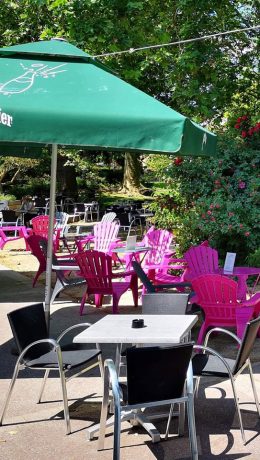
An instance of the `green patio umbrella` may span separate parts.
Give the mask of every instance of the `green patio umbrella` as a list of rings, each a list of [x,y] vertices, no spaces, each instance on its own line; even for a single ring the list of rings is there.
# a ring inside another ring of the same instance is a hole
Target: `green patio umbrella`
[[[194,122],[120,79],[109,69],[86,53],[65,41],[50,40],[8,47],[0,49],[0,155],[27,156],[40,156],[42,147],[52,145],[51,191],[50,222],[54,221],[54,208],[57,154],[57,146],[100,150],[175,154],[196,156],[207,155],[214,155],[216,151],[216,136]],[[46,289],[45,308],[48,316],[50,307],[51,279],[51,244],[49,244],[46,277]],[[53,225],[49,227],[49,242],[53,231]]]

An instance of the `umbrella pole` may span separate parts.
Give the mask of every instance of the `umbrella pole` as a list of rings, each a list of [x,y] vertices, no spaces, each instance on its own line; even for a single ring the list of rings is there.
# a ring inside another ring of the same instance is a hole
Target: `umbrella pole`
[[[53,240],[54,225],[55,211],[55,203],[56,185],[57,163],[57,144],[52,144],[51,170],[50,192],[49,213],[48,239],[47,253],[46,274],[45,299],[45,308],[44,306],[46,320],[48,331],[50,327],[50,310],[51,288],[52,262]]]

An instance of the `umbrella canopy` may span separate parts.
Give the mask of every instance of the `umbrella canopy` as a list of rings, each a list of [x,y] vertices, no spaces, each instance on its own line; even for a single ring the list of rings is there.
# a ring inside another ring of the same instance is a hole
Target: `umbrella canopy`
[[[187,118],[115,76],[111,71],[86,53],[66,42],[52,40],[19,45],[0,49],[0,155],[15,153],[25,155],[23,145],[28,148],[29,142],[41,146],[48,144],[59,144],[64,146],[88,148],[92,150],[110,150],[155,152],[186,155],[214,155],[216,148],[216,136]],[[18,144],[10,148],[9,142]],[[34,156],[38,154],[35,148]]]
[[[0,49],[0,155],[27,156],[39,157],[43,146],[52,145],[52,161],[51,172],[49,241],[47,255],[45,306],[47,324],[49,321],[51,289],[52,246],[57,158],[57,145],[95,150],[139,152],[152,152],[187,155],[214,155],[216,151],[216,136],[192,121],[120,79],[109,69],[78,48],[64,41],[50,40],[8,47]]]

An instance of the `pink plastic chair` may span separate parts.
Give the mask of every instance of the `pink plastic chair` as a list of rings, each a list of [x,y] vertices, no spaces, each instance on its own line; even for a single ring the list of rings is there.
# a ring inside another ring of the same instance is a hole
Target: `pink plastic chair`
[[[25,239],[25,244],[26,242],[26,237],[28,236],[28,232],[25,226],[21,226],[12,225],[8,226],[0,227],[0,250],[2,250],[7,243],[23,238]],[[13,235],[15,236],[9,236],[10,232],[15,234]],[[26,248],[28,251],[28,248],[26,244]],[[17,234],[18,231],[18,236]]]
[[[144,245],[152,248],[146,255],[142,264],[142,267],[147,274],[148,278],[155,284],[160,284],[179,283],[183,281],[183,275],[177,276],[170,274],[168,270],[183,270],[183,259],[173,259],[172,257],[176,251],[170,250],[170,246],[174,235],[166,229],[153,229],[144,236],[143,241]],[[143,288],[143,293],[145,292],[145,288]]]
[[[88,236],[85,238],[83,238],[76,243],[78,247],[79,252],[83,251],[86,244],[90,242],[94,242],[94,250],[99,251],[106,253],[110,253],[111,249],[116,246],[116,241],[118,241],[117,237],[119,230],[120,226],[117,222],[111,221],[113,222],[106,221],[95,224],[93,228],[94,234],[93,236]]]
[[[200,330],[197,343],[201,344],[208,328],[213,327],[236,327],[238,337],[242,338],[246,324],[260,309],[260,293],[255,295],[249,300],[242,303],[239,302],[237,294],[238,290],[237,284],[235,281],[223,276],[216,274],[205,274],[193,279],[192,282],[192,287],[196,294],[197,298],[196,302],[200,305],[204,312],[205,318]]]
[[[204,244],[200,244],[202,245],[192,247],[184,254],[184,258],[188,265],[183,278],[187,281],[191,281],[194,278],[199,276],[199,275],[212,273],[219,274],[218,256],[218,252],[210,247]]]
[[[44,215],[33,217],[31,221],[33,233],[35,235],[39,235],[43,238],[47,239],[48,241],[48,232],[49,220],[49,216]],[[53,247],[55,253],[59,250],[60,230],[61,229],[54,229],[53,240]],[[56,225],[56,220],[54,220],[54,224]]]
[[[143,269],[149,269],[149,265],[150,266],[158,265],[156,266],[164,265],[166,258],[174,254],[174,251],[169,250],[173,239],[173,234],[167,230],[163,229],[154,229],[151,231],[147,232],[143,239],[144,246],[148,246],[152,248],[146,255],[143,262]]]
[[[27,242],[31,251],[32,255],[34,255],[37,259],[39,263],[39,267],[37,272],[33,280],[33,282],[32,286],[34,287],[40,275],[46,271],[46,258],[44,253],[39,243],[44,238],[40,235],[31,235],[27,238]],[[47,238],[46,241],[47,243]]]
[[[82,315],[86,299],[90,294],[95,294],[95,303],[96,307],[102,306],[103,295],[105,294],[112,295],[113,299],[113,313],[118,313],[118,305],[120,297],[130,288],[133,294],[134,304],[137,308],[138,304],[138,296],[137,275],[133,271],[114,274],[112,272],[112,257],[102,252],[93,250],[89,250],[74,255],[81,271],[81,275],[86,279],[87,284],[87,288],[82,298],[80,309],[80,315]],[[112,282],[113,279],[118,279],[121,278],[125,278],[125,281],[120,281]]]

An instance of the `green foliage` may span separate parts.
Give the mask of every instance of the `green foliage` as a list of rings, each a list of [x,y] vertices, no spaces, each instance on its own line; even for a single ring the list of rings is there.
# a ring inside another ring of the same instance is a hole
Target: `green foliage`
[[[48,176],[44,176],[46,177],[31,178],[21,183],[17,183],[13,184],[8,187],[9,193],[14,193],[17,198],[17,199],[21,199],[21,197],[25,195],[29,195],[33,196],[35,195],[40,196],[42,195],[48,197],[50,192],[50,180]]]
[[[7,194],[0,193],[0,200],[3,201],[12,201],[16,200],[16,196],[15,195]]]
[[[159,195],[153,205],[156,212],[155,220],[160,225],[174,229],[182,252],[192,245],[208,239],[211,245],[219,250],[220,257],[224,257],[226,251],[236,252],[238,261],[245,261],[246,256],[258,248],[260,233],[260,215],[259,211],[260,197],[259,193],[260,185],[259,173],[260,159],[260,150],[253,149],[243,142],[232,138],[230,133],[219,135],[218,159],[200,159],[186,158],[179,163],[174,160],[164,173],[165,182],[170,192]]]
[[[252,267],[260,267],[260,248],[248,255],[247,261],[248,265]]]

